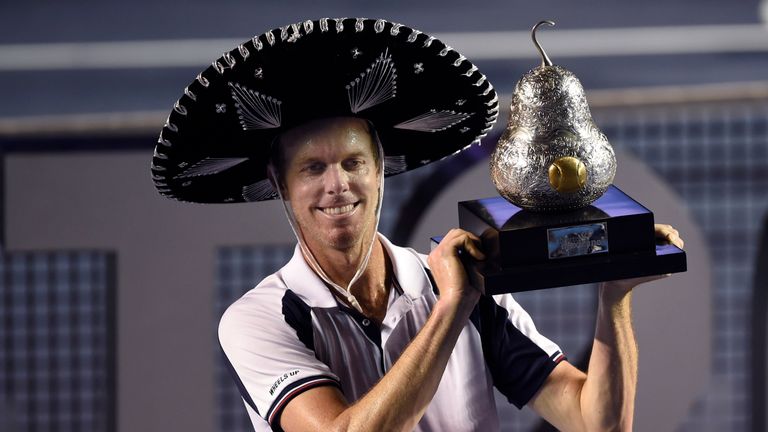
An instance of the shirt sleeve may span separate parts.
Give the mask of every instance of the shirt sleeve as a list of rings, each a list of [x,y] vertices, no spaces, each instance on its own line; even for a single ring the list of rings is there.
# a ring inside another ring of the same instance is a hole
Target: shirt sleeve
[[[522,408],[539,389],[557,364],[565,358],[557,345],[538,332],[529,314],[508,294],[492,296],[482,296],[471,319],[480,332],[484,356],[495,386],[515,407]]]
[[[313,350],[311,311],[292,291],[259,285],[229,307],[222,317],[219,326],[219,339],[226,363],[246,405],[270,424],[273,429],[280,430],[279,419],[283,409],[292,398],[311,388],[326,385],[340,386],[338,377],[332,373],[327,365],[317,359]]]

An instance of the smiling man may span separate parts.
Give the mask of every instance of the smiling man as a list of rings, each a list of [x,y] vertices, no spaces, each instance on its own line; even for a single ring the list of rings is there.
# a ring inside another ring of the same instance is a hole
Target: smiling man
[[[280,198],[298,241],[292,260],[236,301],[222,317],[218,336],[255,430],[492,431],[500,429],[493,394],[494,386],[519,408],[527,405],[562,430],[631,430],[638,357],[631,325],[631,290],[643,279],[605,283],[600,288],[596,335],[587,375],[569,364],[557,345],[538,332],[529,316],[510,295],[485,296],[468,283],[464,261],[485,259],[478,237],[459,229],[451,230],[429,256],[396,246],[377,231],[385,177],[452,155],[484,136],[496,119],[499,104],[489,83],[466,58],[422,32],[382,20],[342,19],[303,22],[267,32],[225,54],[188,87],[164,127],[153,161],[153,176],[160,192],[172,198],[197,202],[237,202]],[[657,233],[682,246],[674,228],[657,225]]]

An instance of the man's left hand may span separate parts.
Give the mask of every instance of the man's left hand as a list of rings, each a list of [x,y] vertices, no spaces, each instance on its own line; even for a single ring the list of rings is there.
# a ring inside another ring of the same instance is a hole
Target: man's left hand
[[[620,295],[625,294],[638,285],[656,280],[662,279],[671,275],[669,274],[662,274],[621,280],[609,281],[602,284],[603,293],[612,292]],[[671,244],[681,249],[684,247],[684,242],[675,228],[667,224],[655,224],[655,236],[656,240]]]

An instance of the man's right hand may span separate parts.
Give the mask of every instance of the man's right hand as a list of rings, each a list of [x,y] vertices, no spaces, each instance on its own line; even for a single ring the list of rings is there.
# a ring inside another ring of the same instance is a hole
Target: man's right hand
[[[485,259],[485,255],[481,248],[481,240],[474,234],[458,228],[449,231],[438,245],[429,255],[427,260],[440,293],[441,300],[447,301],[458,306],[466,306],[474,308],[482,292],[470,284],[468,278],[464,263],[471,259],[481,261]]]

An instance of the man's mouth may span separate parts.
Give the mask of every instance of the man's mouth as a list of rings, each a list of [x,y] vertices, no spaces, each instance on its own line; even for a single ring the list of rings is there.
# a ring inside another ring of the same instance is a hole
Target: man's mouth
[[[330,215],[339,215],[351,212],[355,208],[358,203],[353,203],[342,206],[336,207],[332,207],[320,208],[324,213]]]

